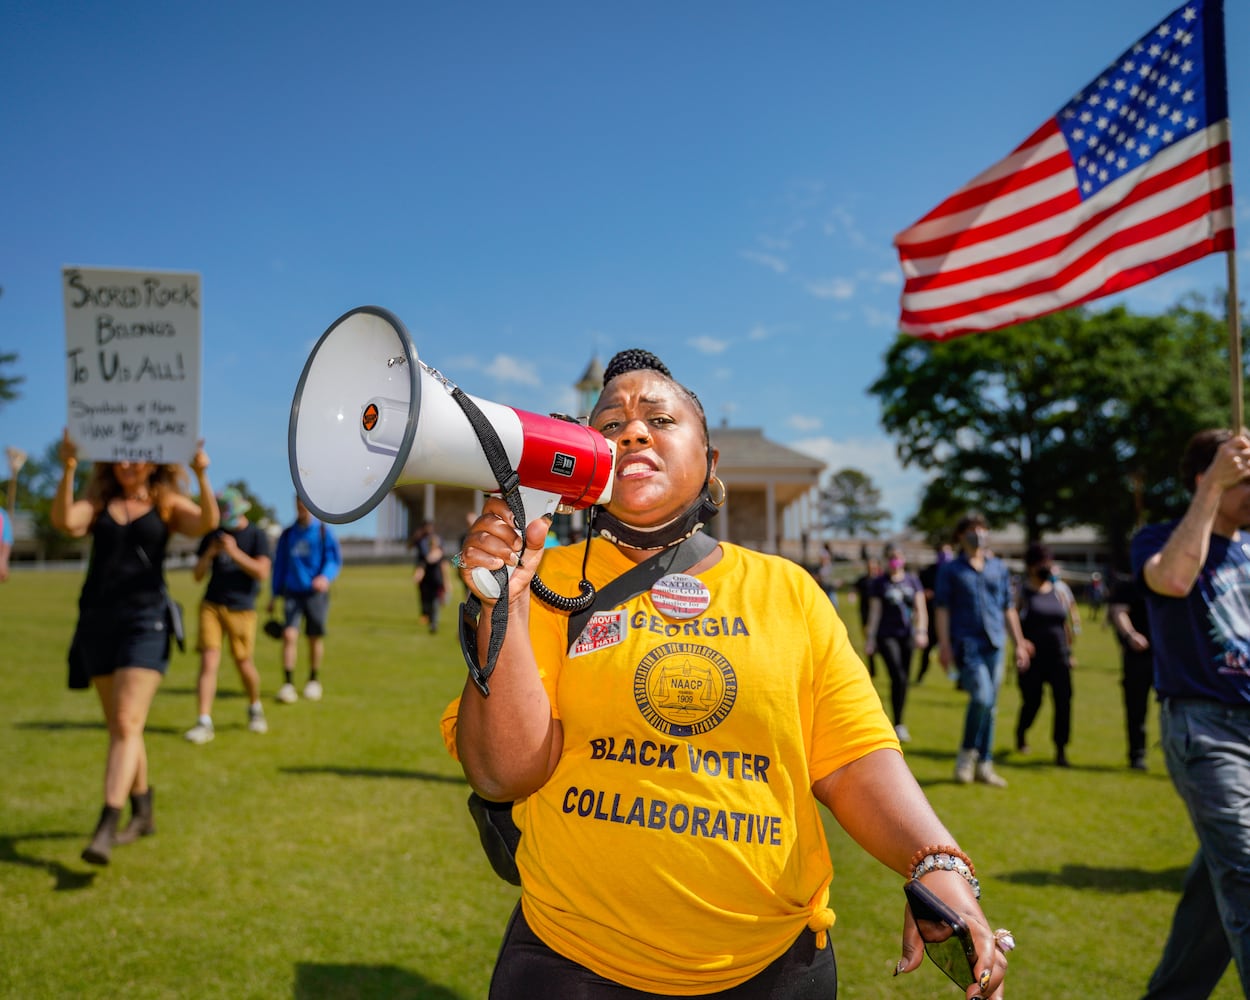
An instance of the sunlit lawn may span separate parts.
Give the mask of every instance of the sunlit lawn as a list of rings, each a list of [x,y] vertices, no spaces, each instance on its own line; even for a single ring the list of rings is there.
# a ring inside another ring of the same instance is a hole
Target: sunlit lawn
[[[349,566],[334,593],[323,702],[280,706],[271,700],[280,678],[277,644],[261,636],[259,654],[271,731],[264,737],[248,733],[237,675],[223,663],[215,742],[198,748],[181,739],[195,717],[193,653],[177,655],[152,711],[148,734],[159,834],[115,852],[113,865],[94,870],[77,857],[99,811],[105,736],[94,694],[65,689],[65,660],[81,573],[18,571],[0,589],[0,995],[7,997],[262,997],[477,998],[485,995],[499,939],[517,892],[490,872],[464,806],[468,788],[439,740],[437,717],[462,684],[463,668],[449,621],[437,637],[420,628],[408,566]],[[1127,770],[1116,650],[1109,629],[1088,623],[1080,645],[1071,770],[1050,766],[1048,707],[1032,731],[1032,757],[1003,756],[998,766],[1011,788],[957,787],[950,778],[965,702],[935,667],[910,699],[908,761],[939,811],[978,863],[990,918],[1016,933],[1009,997],[1138,997],[1157,958],[1195,841],[1153,744],[1147,775]],[[903,904],[900,880],[861,851],[829,820],[841,998],[951,998],[958,994],[934,969],[894,979]],[[1019,701],[1011,685],[1002,694],[998,744],[1007,747]],[[199,596],[187,572],[174,572],[170,584],[191,610]],[[1229,973],[1215,997],[1230,1000],[1241,993]]]

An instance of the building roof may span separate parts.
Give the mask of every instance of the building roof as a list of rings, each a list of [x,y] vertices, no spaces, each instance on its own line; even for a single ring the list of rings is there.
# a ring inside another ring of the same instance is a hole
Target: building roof
[[[817,478],[826,466],[824,462],[812,456],[776,443],[765,438],[761,428],[731,428],[722,426],[709,429],[712,444],[720,451],[719,468],[725,472],[752,470],[769,470],[805,473]]]

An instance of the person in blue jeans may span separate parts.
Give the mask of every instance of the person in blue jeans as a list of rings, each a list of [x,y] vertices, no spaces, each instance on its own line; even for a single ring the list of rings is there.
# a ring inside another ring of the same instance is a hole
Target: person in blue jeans
[[[953,666],[958,670],[958,686],[970,695],[961,746],[956,759],[955,780],[962,784],[978,781],[996,787],[1006,787],[1007,781],[993,769],[992,756],[997,700],[1003,673],[1003,648],[1008,631],[1014,641],[1017,657],[1023,655],[1024,643],[1018,616],[1013,603],[1010,576],[1007,566],[987,549],[988,535],[985,520],[975,513],[959,520],[952,539],[959,553],[940,567],[935,586],[935,612],[940,662],[948,670]]]
[[[1200,1000],[1210,995],[1233,960],[1244,992],[1250,997],[1250,539],[1240,528],[1250,524],[1250,437],[1215,428],[1197,433],[1190,441],[1180,463],[1181,478],[1193,496],[1181,520],[1144,527],[1130,543],[1133,568],[1146,593],[1156,689],[1160,700],[1161,739],[1170,776],[1188,812],[1200,845],[1186,875],[1164,952],[1147,986],[1146,1000]]]

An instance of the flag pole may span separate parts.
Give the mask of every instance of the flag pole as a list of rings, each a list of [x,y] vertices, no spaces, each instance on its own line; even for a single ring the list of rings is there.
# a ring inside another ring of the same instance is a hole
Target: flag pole
[[[1243,365],[1236,263],[1234,247],[1227,250],[1228,294],[1229,357],[1231,380],[1232,428],[1235,434],[1243,430]]]

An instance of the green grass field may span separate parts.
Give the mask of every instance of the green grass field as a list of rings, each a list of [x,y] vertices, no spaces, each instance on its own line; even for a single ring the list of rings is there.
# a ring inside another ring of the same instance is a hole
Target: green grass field
[[[215,741],[199,748],[181,738],[195,717],[196,656],[178,653],[153,707],[147,737],[159,835],[115,850],[112,866],[95,870],[78,859],[100,808],[105,734],[94,693],[67,691],[65,660],[81,573],[18,571],[0,589],[3,654],[0,670],[0,997],[419,998],[468,1000],[485,996],[500,936],[518,892],[492,875],[464,806],[468,788],[442,746],[436,721],[463,682],[464,670],[449,619],[436,637],[420,628],[408,566],[349,566],[334,591],[322,702],[280,706],[271,699],[281,678],[277,643],[260,636],[258,654],[271,730],[265,737],[248,733],[238,675],[224,662]],[[1088,622],[1079,644],[1070,771],[1049,766],[1049,707],[1031,732],[1032,757],[999,756],[1009,790],[955,785],[950,776],[965,702],[935,667],[910,699],[908,761],[936,807],[978,864],[989,918],[1017,934],[1007,989],[1012,1000],[1139,996],[1159,953],[1195,841],[1155,744],[1158,723],[1152,712],[1149,774],[1127,770],[1117,652],[1109,629]],[[900,879],[867,856],[828,819],[841,998],[949,998],[959,992],[932,967],[894,979],[904,901]],[[998,745],[1008,746],[1019,701],[1014,685],[1001,698]],[[171,587],[193,613],[199,592],[185,571],[170,573]],[[1214,996],[1228,1000],[1241,994],[1231,971]]]

